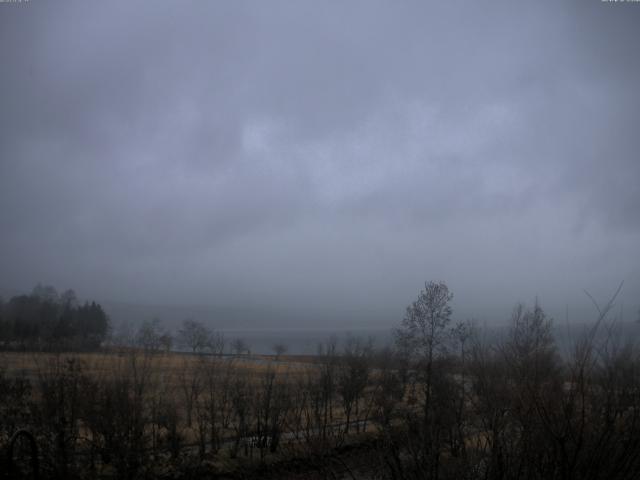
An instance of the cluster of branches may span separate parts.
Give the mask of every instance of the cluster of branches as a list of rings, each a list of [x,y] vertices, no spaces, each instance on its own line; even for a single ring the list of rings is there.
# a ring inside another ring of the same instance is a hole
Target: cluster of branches
[[[640,470],[640,353],[633,342],[620,343],[606,326],[605,318],[613,305],[613,299],[603,308],[597,305],[597,322],[583,338],[577,339],[570,355],[560,356],[552,331],[552,322],[537,303],[530,309],[518,304],[514,310],[506,338],[487,343],[471,322],[450,327],[452,295],[445,284],[430,282],[408,310],[397,336],[397,344],[408,364],[408,382],[403,401],[398,403],[396,420],[389,416],[380,426],[383,441],[377,455],[388,478],[551,479],[602,479],[635,478]]]
[[[33,289],[32,294],[15,296],[5,303],[0,299],[0,344],[3,348],[40,349],[62,348],[73,349],[96,349],[106,337],[109,330],[109,319],[100,305],[94,302],[79,304],[73,290],[68,290],[60,294],[52,287],[39,285]]]
[[[168,352],[177,349],[195,354],[201,354],[205,353],[219,355],[223,353],[225,345],[225,340],[223,334],[213,330],[200,321],[189,319],[185,319],[175,334],[165,328],[159,318],[154,318],[142,322],[135,331],[130,331],[130,325],[126,325],[118,332],[111,336],[108,343],[110,347],[118,347],[135,348],[148,353]]]

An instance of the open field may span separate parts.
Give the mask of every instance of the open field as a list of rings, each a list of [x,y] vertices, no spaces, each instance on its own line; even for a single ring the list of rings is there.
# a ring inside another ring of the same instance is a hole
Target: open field
[[[72,360],[81,363],[88,374],[98,376],[102,376],[122,370],[123,365],[135,358],[148,361],[151,374],[167,378],[176,378],[186,370],[190,371],[203,365],[212,365],[216,367],[231,364],[239,371],[247,373],[252,372],[259,374],[269,370],[295,375],[306,371],[317,360],[312,356],[282,356],[277,362],[272,356],[264,355],[235,355],[215,356],[173,352],[167,353],[161,353],[145,356],[143,352],[127,351],[118,352],[60,353],[26,352],[0,352],[0,367],[8,376],[23,376],[31,379],[35,379],[54,365]]]

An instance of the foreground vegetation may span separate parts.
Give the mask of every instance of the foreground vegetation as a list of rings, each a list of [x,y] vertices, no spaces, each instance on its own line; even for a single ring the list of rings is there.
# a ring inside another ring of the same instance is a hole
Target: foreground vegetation
[[[515,307],[506,338],[487,342],[471,322],[451,326],[451,295],[445,283],[428,283],[404,316],[393,348],[374,349],[370,341],[352,338],[324,342],[311,362],[296,362],[294,357],[274,358],[205,354],[195,347],[192,354],[161,353],[158,349],[123,348],[99,353],[5,353],[0,359],[0,445],[13,448],[6,475],[32,474],[36,468],[42,478],[370,478],[393,479],[591,479],[634,478],[640,469],[640,353],[633,342],[617,343],[606,319],[614,300],[598,310],[598,319],[583,338],[576,339],[572,354],[560,357],[552,334],[551,323],[539,305]],[[35,441],[37,465],[31,461],[31,438]]]

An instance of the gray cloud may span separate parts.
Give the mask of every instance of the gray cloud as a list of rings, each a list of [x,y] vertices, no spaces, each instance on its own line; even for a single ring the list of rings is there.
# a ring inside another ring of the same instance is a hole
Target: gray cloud
[[[583,303],[581,287],[604,295],[624,279],[626,304],[637,304],[640,291],[640,209],[639,112],[638,5],[591,2],[468,3],[310,2],[33,2],[0,5],[0,226],[0,286],[6,293],[28,288],[37,281],[75,287],[83,296],[147,303],[247,304],[297,310],[364,312],[381,321],[395,321],[425,279],[447,279],[455,292],[459,315],[485,315],[537,294],[553,308]]]

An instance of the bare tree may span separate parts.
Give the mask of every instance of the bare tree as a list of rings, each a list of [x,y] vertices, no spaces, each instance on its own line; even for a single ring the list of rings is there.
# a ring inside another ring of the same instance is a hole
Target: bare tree
[[[413,355],[425,359],[427,368],[435,356],[443,346],[446,338],[446,328],[450,321],[452,310],[449,304],[453,297],[445,283],[428,282],[420,293],[417,300],[407,307],[405,316],[402,322],[401,327],[396,333],[398,343],[403,344]]]
[[[267,449],[272,452],[275,452],[279,443],[287,413],[289,402],[289,396],[286,387],[286,382],[281,380],[275,370],[269,367],[267,371],[263,374],[261,384],[256,388],[253,400],[253,410],[255,421],[254,432],[261,459],[264,459]]]
[[[84,373],[85,366],[83,362],[77,358],[66,358],[57,354],[44,365],[38,367],[38,394],[42,400],[33,408],[32,413],[41,429],[48,433],[45,437],[44,449],[47,453],[46,458],[50,460],[56,475],[62,478],[74,475],[73,468],[73,457],[78,447],[78,441],[80,437],[79,422],[86,393],[86,386],[87,378]]]
[[[135,340],[136,345],[148,352],[156,352],[160,350],[162,344],[161,339],[164,333],[162,327],[161,321],[157,318],[153,318],[152,320],[146,320],[141,324],[136,333]]]
[[[334,435],[332,426],[334,414],[334,403],[337,387],[337,377],[338,357],[337,344],[338,340],[336,336],[332,335],[329,339],[318,345],[318,352],[319,374],[315,376],[315,384],[312,391],[315,395],[314,402],[314,415],[320,434],[320,448],[326,450],[329,446],[329,441]]]
[[[206,421],[207,425],[200,428],[201,435],[208,435],[212,451],[217,453],[221,445],[224,431],[229,428],[231,412],[231,387],[233,379],[237,375],[233,360],[225,361],[213,359],[201,364],[201,368],[203,372],[203,401],[198,403],[199,413],[199,421]],[[200,443],[206,443],[205,439],[200,439]]]
[[[179,373],[179,377],[178,381],[183,398],[186,416],[186,422],[188,428],[192,427],[193,414],[194,408],[197,403],[202,390],[202,380],[199,368],[195,368],[188,357],[184,357],[183,360],[182,367]]]
[[[272,350],[274,351],[275,355],[275,359],[277,360],[288,351],[288,346],[283,343],[277,343],[273,345]]]
[[[353,337],[348,337],[345,344],[342,359],[342,364],[339,370],[337,382],[339,391],[342,398],[343,409],[345,414],[345,433],[349,433],[353,413],[355,415],[356,430],[360,432],[360,408],[365,389],[368,385],[371,365],[371,355],[373,348],[372,340],[365,342],[360,339]]]
[[[249,352],[249,348],[248,345],[244,339],[240,338],[237,338],[232,341],[231,346],[232,350],[234,351],[236,355],[241,355]]]
[[[242,376],[236,376],[230,387],[230,399],[232,414],[230,421],[230,426],[234,433],[234,442],[231,451],[232,458],[236,457],[242,444],[245,450],[245,455],[248,455],[248,445],[243,440],[249,437],[251,428],[250,410],[251,404],[251,398],[253,398],[252,385]]]
[[[160,347],[163,351],[164,353],[168,353],[171,351],[173,344],[173,337],[170,333],[166,332],[164,332],[158,339]]]
[[[178,340],[180,345],[189,349],[194,353],[201,353],[205,351],[218,352],[221,348],[222,337],[215,333],[201,322],[191,319],[187,319],[183,321],[182,327],[178,332]]]
[[[151,365],[152,355],[140,355],[132,351],[129,355],[120,359],[115,365],[111,365],[111,371],[102,377],[92,378],[84,392],[86,409],[82,421],[89,434],[94,449],[100,454],[103,464],[112,465],[118,478],[134,478],[137,473],[145,467],[149,452],[148,447],[153,433],[150,424],[154,419],[151,415],[153,405],[149,400],[156,395],[157,382]]]
[[[446,411],[450,406],[446,397],[451,387],[451,381],[446,375],[443,368],[435,368],[436,362],[442,363],[448,339],[447,330],[452,311],[450,304],[453,296],[444,282],[428,282],[419,294],[418,299],[408,306],[400,328],[396,333],[396,338],[399,348],[405,350],[412,361],[412,366],[415,395],[411,395],[411,401],[420,405],[421,415],[417,416],[413,410],[406,409],[409,440],[409,452],[416,469],[429,477],[438,478],[441,461],[441,446],[445,421],[450,414]]]

